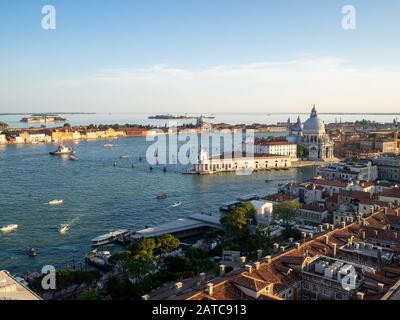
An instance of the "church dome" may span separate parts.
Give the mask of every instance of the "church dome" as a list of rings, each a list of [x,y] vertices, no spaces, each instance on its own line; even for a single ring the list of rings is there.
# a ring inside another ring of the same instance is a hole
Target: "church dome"
[[[323,121],[318,117],[317,112],[315,106],[314,106],[312,110],[310,118],[304,123],[304,131],[311,132],[319,133],[320,132],[325,132],[325,126]]]

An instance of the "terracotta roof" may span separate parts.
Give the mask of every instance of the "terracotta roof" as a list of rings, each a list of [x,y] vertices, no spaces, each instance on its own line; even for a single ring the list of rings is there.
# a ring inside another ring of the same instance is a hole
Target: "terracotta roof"
[[[321,213],[327,211],[327,209],[326,208],[313,205],[311,205],[303,204],[301,208],[301,209],[315,212],[319,212]]]
[[[258,292],[266,288],[269,284],[267,282],[242,274],[231,280],[231,282],[238,285],[251,290]]]
[[[393,189],[388,189],[383,191],[380,195],[382,196],[389,197],[393,197],[400,198],[400,188],[391,188]]]
[[[311,179],[313,180],[308,181],[317,185],[328,186],[343,188],[347,188],[350,184],[350,183],[346,181],[334,180],[316,179]]]

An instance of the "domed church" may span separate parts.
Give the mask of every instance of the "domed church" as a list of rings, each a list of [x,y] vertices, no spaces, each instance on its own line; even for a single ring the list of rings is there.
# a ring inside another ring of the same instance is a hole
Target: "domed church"
[[[290,143],[296,143],[304,146],[308,151],[308,160],[321,161],[328,161],[334,159],[333,148],[333,143],[330,139],[328,134],[326,134],[324,122],[318,117],[315,105],[314,105],[311,112],[310,118],[303,124],[302,124],[299,116],[295,125],[289,125],[289,135],[287,139]]]

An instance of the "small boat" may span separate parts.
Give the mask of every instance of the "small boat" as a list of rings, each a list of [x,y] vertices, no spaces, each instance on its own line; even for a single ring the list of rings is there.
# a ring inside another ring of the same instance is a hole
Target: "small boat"
[[[178,202],[180,201],[176,202],[170,207],[175,207],[173,208],[180,207],[182,204],[182,202]]]
[[[27,252],[28,256],[33,257],[37,256],[37,252],[34,248],[30,247],[29,246],[26,250],[26,254]]]
[[[92,239],[92,246],[96,247],[99,246],[108,244],[115,241],[118,237],[128,235],[130,231],[122,229],[124,230],[119,230],[108,233],[100,236],[96,238]]]
[[[70,226],[69,224],[62,224],[59,229],[60,234],[63,235],[69,230]]]
[[[49,154],[54,156],[65,155],[73,154],[74,152],[74,150],[72,148],[64,146],[65,145],[59,145],[56,151],[50,152]]]
[[[53,200],[51,201],[47,204],[54,206],[58,206],[63,204],[65,202],[62,200]]]
[[[8,224],[10,225],[6,225],[0,228],[0,231],[3,232],[11,232],[15,231],[18,227],[18,225],[16,224]]]
[[[167,198],[167,195],[164,193],[162,193],[158,195],[157,198],[158,200],[162,200]]]
[[[103,271],[108,271],[111,269],[111,265],[108,261],[111,256],[110,252],[108,251],[99,251],[95,250],[91,253],[87,255],[86,255],[85,259],[88,264],[93,266]]]
[[[114,144],[104,144],[104,147],[108,147],[109,148],[114,147]]]
[[[70,155],[69,159],[72,161],[76,161],[79,159],[74,155]]]
[[[253,169],[249,168],[243,168],[235,170],[235,174],[239,176],[246,176],[251,175],[254,171]]]

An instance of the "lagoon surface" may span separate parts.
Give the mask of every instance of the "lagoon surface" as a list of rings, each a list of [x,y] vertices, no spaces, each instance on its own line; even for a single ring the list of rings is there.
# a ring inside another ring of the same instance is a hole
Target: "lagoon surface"
[[[122,138],[111,142],[116,145],[111,149],[103,146],[110,141],[99,140],[90,142],[82,141],[75,148],[79,161],[71,161],[67,158],[52,157],[47,154],[55,149],[55,145],[17,145],[0,146],[0,225],[15,223],[20,227],[15,233],[0,234],[0,269],[5,269],[18,274],[34,271],[40,271],[44,265],[64,266],[71,263],[73,259],[78,263],[83,261],[84,255],[91,250],[91,239],[97,236],[119,228],[135,230],[169,221],[195,213],[218,213],[221,203],[234,199],[238,196],[253,193],[264,194],[276,192],[278,185],[290,181],[300,181],[312,177],[314,169],[310,168],[296,169],[285,171],[255,173],[249,176],[237,176],[231,173],[209,176],[182,175],[182,171],[188,169],[180,165],[169,165],[167,172],[163,172],[163,166],[155,166],[153,171],[149,171],[149,166],[145,161],[139,161],[140,156],[144,159],[149,143],[143,138]],[[66,236],[60,236],[58,232],[59,224],[70,223],[71,227]],[[27,246],[37,248],[38,256],[34,258],[29,257],[24,253]],[[64,206],[52,207],[46,203],[55,199],[64,199]],[[166,200],[157,200],[156,196],[162,192],[169,194]],[[177,209],[170,206],[178,200],[184,204]],[[116,160],[117,166],[112,166]]]

